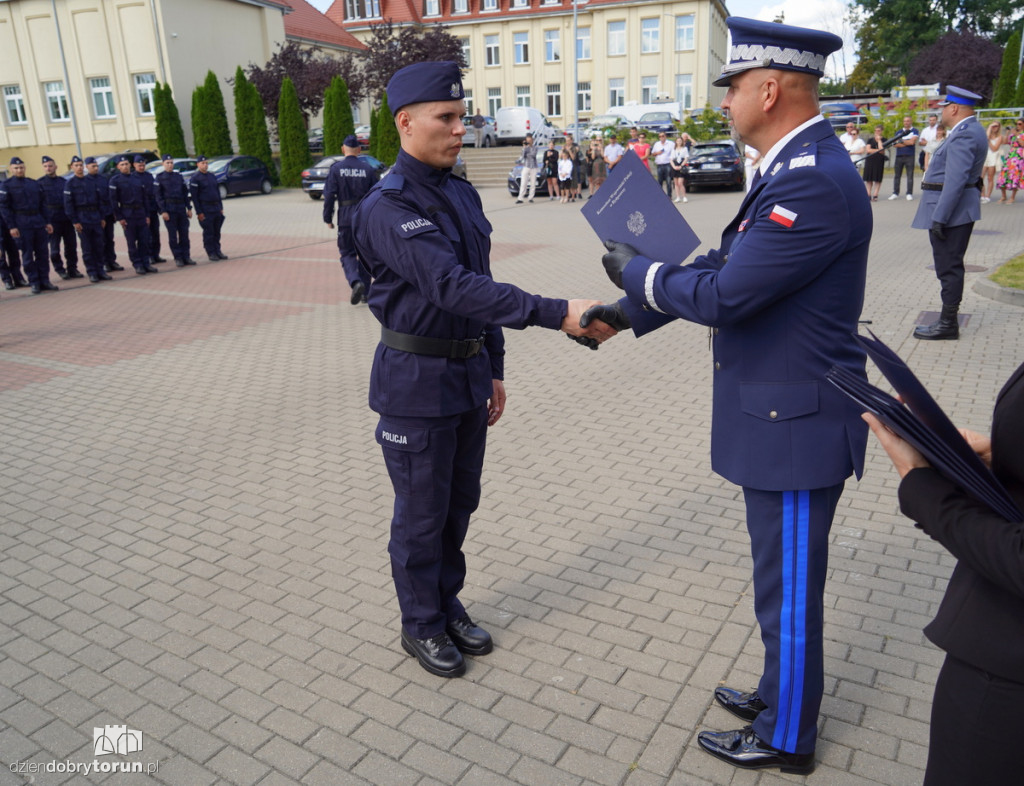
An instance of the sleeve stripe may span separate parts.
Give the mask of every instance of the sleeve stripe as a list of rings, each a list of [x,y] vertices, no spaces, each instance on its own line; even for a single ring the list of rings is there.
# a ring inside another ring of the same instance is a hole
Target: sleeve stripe
[[[648,267],[645,279],[645,297],[648,303],[652,308],[661,313],[666,313],[659,308],[655,300],[654,293],[654,282],[658,269],[665,263],[657,262]]]

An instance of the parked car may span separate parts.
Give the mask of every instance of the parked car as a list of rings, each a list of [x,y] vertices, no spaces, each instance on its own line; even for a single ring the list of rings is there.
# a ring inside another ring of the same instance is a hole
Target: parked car
[[[197,161],[193,158],[177,158],[173,160],[173,169],[181,174],[187,182],[197,170]],[[160,159],[146,165],[145,170],[154,176],[163,170],[163,163]]]
[[[865,113],[855,103],[841,102],[820,104],[820,112],[829,121],[833,128],[843,128],[849,122],[853,122],[859,127],[868,124],[869,120]]]
[[[527,134],[532,135],[536,144],[546,146],[550,138],[555,138],[555,131],[549,120],[538,110],[532,107],[522,106],[501,107],[497,110],[495,122],[498,145],[510,144],[521,145]]]
[[[358,139],[362,148],[365,149],[369,147],[371,126],[367,124],[357,126],[354,130],[354,132]]]
[[[673,116],[667,111],[646,112],[641,116],[636,124],[639,129],[645,130],[655,136],[663,132],[671,136],[676,134],[676,128]]]
[[[129,159],[133,161],[136,155],[142,155],[145,159],[147,164],[159,160],[159,156],[153,151],[149,150],[133,150],[129,149],[127,150],[93,155],[99,167],[99,174],[109,175],[116,171],[116,160],[119,155],[128,155]],[[73,171],[69,170],[62,176],[66,179],[74,176]]]
[[[261,192],[268,195],[273,190],[268,168],[262,161],[252,156],[234,155],[209,158],[209,172],[216,176],[221,198],[246,192]]]
[[[687,164],[687,183],[690,188],[712,185],[729,186],[736,190],[742,190],[744,186],[744,161],[736,143],[730,139],[698,143],[693,146]]]
[[[586,138],[598,138],[604,136],[609,128],[613,129],[616,135],[622,130],[627,130],[634,127],[633,123],[623,116],[615,114],[595,116],[590,122],[585,131]]]
[[[313,200],[321,199],[327,176],[332,165],[346,157],[341,155],[323,157],[311,167],[301,172],[302,182],[302,189]],[[363,153],[359,158],[372,166],[380,177],[388,168],[376,158]]]
[[[319,127],[320,128],[313,128],[308,130],[307,135],[308,146],[311,153],[321,153],[324,151],[323,128]]]
[[[571,136],[578,143],[585,138],[586,130],[590,125],[589,121],[582,120],[576,123],[569,123],[565,130],[565,134]]]
[[[522,166],[517,163],[512,169],[508,175],[507,186],[509,193],[513,196],[518,196],[520,190]],[[544,168],[540,167],[537,171],[537,182],[535,196],[548,196],[549,192]]]
[[[497,138],[494,118],[490,116],[484,116],[485,124],[482,129],[482,138],[481,147],[487,148],[495,145]],[[462,120],[467,132],[463,139],[463,146],[470,145],[475,146],[475,130],[473,127],[473,115],[466,115]]]

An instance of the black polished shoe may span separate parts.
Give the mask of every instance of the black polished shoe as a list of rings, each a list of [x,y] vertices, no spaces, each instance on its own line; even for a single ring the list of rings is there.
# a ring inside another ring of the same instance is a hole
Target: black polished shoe
[[[99,283],[102,279],[96,274],[90,273],[88,276],[90,283]]]
[[[186,265],[185,261],[179,258],[177,258],[173,261],[175,261],[175,265],[180,268],[185,266]]]
[[[449,621],[446,628],[446,632],[459,651],[466,654],[477,655],[483,655],[489,653],[493,650],[492,638],[489,633],[473,623],[468,615],[458,619]]]
[[[62,269],[57,269],[56,271],[58,275],[62,280],[66,280],[69,278],[69,274],[66,270]]]
[[[31,284],[31,295],[39,295],[42,291],[42,287],[38,284]]]
[[[159,272],[159,270],[151,264],[146,264],[145,267],[146,272],[150,273],[154,273],[154,274]]]
[[[59,291],[59,287],[53,284],[48,281],[44,281],[38,286],[44,291]]]
[[[113,280],[113,277],[102,271],[97,274],[97,278],[98,278],[102,281],[108,281]]]
[[[135,273],[138,275],[146,275],[148,271],[145,267],[135,267]]]
[[[463,675],[466,669],[465,663],[460,653],[446,632],[427,639],[417,639],[408,634],[403,627],[401,634],[401,643],[404,650],[409,654],[416,657],[422,667],[430,673],[442,677],[451,678]]]
[[[211,254],[207,256],[210,262],[215,262],[220,261],[221,258],[217,255],[215,254]]]
[[[67,279],[79,279],[86,277],[82,273],[77,270],[73,269],[69,269],[67,272]]]
[[[800,754],[790,753],[775,749],[759,738],[750,725],[740,730],[721,732],[699,732],[698,737],[698,745],[707,752],[737,767],[748,769],[779,767],[783,773],[808,774],[815,769],[814,753]]]
[[[7,290],[12,290],[16,289],[16,284],[12,281],[4,280],[4,288]]]
[[[230,258],[222,252],[218,250],[217,255],[220,260],[226,260]]]
[[[719,687],[714,690],[714,698],[723,708],[739,718],[748,722],[754,721],[760,713],[767,705],[761,700],[756,691],[748,693],[744,693],[727,687]]]
[[[153,264],[158,264],[167,262],[167,259],[159,256],[158,255],[151,258],[153,259],[151,260]]]
[[[14,283],[15,287],[28,287],[29,284],[25,278],[20,276],[15,278]]]
[[[365,285],[360,281],[358,280],[352,284],[351,289],[350,304],[356,305],[364,299],[365,291]]]
[[[112,262],[105,265],[106,270],[107,272],[118,271],[123,271],[125,268],[117,263],[116,262]]]
[[[196,260],[195,260],[190,257],[187,257],[182,260],[185,265],[195,265],[197,264]]]

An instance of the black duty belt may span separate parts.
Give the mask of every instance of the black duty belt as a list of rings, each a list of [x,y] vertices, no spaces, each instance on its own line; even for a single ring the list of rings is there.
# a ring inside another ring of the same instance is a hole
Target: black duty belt
[[[382,326],[381,331],[381,343],[390,348],[415,354],[454,359],[466,359],[471,358],[479,354],[484,344],[484,338],[457,340],[435,338],[402,333],[394,331]]]
[[[352,199],[348,200],[340,200],[339,205],[343,207],[346,206],[350,206],[358,204],[359,199]]]
[[[922,182],[920,184],[921,189],[927,191],[942,191],[944,184],[940,183]],[[983,182],[981,178],[976,181],[968,184],[964,186],[965,189],[970,188],[976,188],[980,190],[983,188]]]

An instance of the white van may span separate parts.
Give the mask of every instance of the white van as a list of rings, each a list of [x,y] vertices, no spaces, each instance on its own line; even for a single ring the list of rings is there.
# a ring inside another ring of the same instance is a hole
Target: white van
[[[555,130],[543,114],[538,110],[531,107],[516,106],[512,107],[502,107],[497,110],[495,121],[498,144],[522,144],[528,132],[533,135],[535,144],[546,146],[549,140],[555,136]]]

